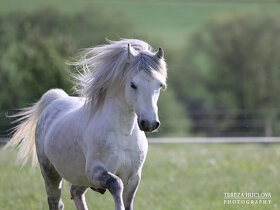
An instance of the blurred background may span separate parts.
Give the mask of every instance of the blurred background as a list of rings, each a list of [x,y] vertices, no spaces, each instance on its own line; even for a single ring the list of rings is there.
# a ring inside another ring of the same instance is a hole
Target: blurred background
[[[152,45],[155,50],[163,46],[168,67],[168,89],[162,92],[159,102],[159,114],[162,124],[159,132],[149,136],[154,137],[243,137],[279,137],[280,131],[280,0],[274,0],[115,0],[0,0],[0,139],[7,137],[12,123],[5,117],[6,113],[14,113],[16,109],[28,106],[38,100],[44,92],[51,88],[61,88],[72,94],[72,85],[68,67],[65,63],[77,55],[80,49],[107,43],[104,39],[136,38],[144,40]],[[279,177],[280,143],[234,143],[208,144],[195,142],[187,144],[150,144],[147,159],[143,168],[142,181],[135,200],[135,209],[172,210],[192,209],[199,210],[240,209],[244,210],[259,209],[266,210],[279,208],[280,186]],[[47,209],[46,195],[39,167],[31,171],[29,165],[21,170],[14,162],[16,153],[5,151],[0,147],[0,209]],[[224,192],[267,192],[272,194],[272,205],[223,205]],[[91,191],[86,194],[90,209],[112,209],[113,200],[109,193],[102,196]],[[74,209],[74,204],[69,198],[68,184],[64,183],[62,194],[66,209]]]
[[[112,1],[34,0],[0,0],[0,19],[0,126],[1,136],[6,136],[11,123],[4,115],[18,108],[27,106],[37,101],[44,92],[51,88],[62,88],[70,94],[72,93],[68,68],[65,62],[75,56],[79,49],[105,43],[105,38],[116,40],[123,38],[136,38],[145,40],[156,49],[160,46],[164,48],[169,71],[168,90],[162,93],[159,103],[160,116],[162,123],[160,132],[152,136],[278,136],[280,131],[280,109],[278,96],[280,85],[280,6],[279,1],[210,1],[172,0],[135,1],[116,0]]]

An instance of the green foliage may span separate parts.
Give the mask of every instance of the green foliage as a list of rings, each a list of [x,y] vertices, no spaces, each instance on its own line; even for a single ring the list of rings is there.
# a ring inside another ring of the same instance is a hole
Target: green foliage
[[[86,11],[70,15],[65,15],[54,9],[48,8],[36,11],[34,14],[18,13],[13,13],[0,17],[0,76],[1,80],[0,87],[0,111],[0,130],[5,130],[9,127],[7,120],[4,115],[7,110],[23,107],[37,101],[44,92],[51,88],[62,88],[69,93],[71,85],[69,75],[66,69],[65,61],[81,47],[88,47],[103,43],[105,37],[112,38],[112,34],[117,34],[121,36],[127,36],[131,28],[129,22],[123,17],[114,18],[114,14],[109,16],[100,12],[100,10]]]
[[[81,12],[71,14],[63,14],[56,9],[46,8],[30,14],[26,13],[11,13],[0,17],[0,77],[2,81],[0,84],[0,128],[2,136],[10,126],[4,112],[27,106],[38,100],[44,92],[51,88],[61,88],[71,93],[72,86],[65,61],[72,57],[79,49],[105,43],[105,37],[116,40],[120,37],[135,37],[132,25],[124,15],[120,13],[112,13],[108,14],[98,9],[81,11]],[[164,126],[159,133],[152,135],[156,136],[169,134],[175,136],[187,134],[187,129],[188,125],[183,113],[182,106],[177,103],[170,88],[159,102],[160,106],[161,121]],[[182,119],[177,122],[174,120],[179,117]]]
[[[186,114],[184,108],[184,106],[177,100],[173,90],[168,88],[167,90],[161,92],[161,93],[158,104],[159,104],[159,117],[161,122],[161,126],[158,133],[155,133],[148,135],[152,137],[169,136],[175,137],[180,136],[187,136],[189,133],[190,124],[187,118],[186,119]]]
[[[178,69],[177,75],[174,75],[173,82],[179,85],[178,91],[183,100],[188,103],[190,110],[193,114],[194,121],[198,119],[197,126],[203,126],[211,128],[210,135],[220,135],[228,132],[232,133],[236,132],[239,134],[244,130],[250,135],[263,135],[264,131],[264,124],[267,122],[271,123],[279,119],[279,106],[280,100],[279,93],[280,85],[279,81],[280,75],[280,41],[279,37],[280,27],[280,20],[278,16],[268,16],[258,15],[254,13],[245,14],[222,16],[212,20],[205,24],[191,36],[188,46],[183,54],[183,59]],[[205,113],[206,119],[201,119],[195,113]],[[180,76],[184,73],[184,77]]]
[[[57,8],[66,13],[71,13],[80,11],[84,8],[93,8],[98,7],[103,11],[107,11],[114,14],[116,10],[121,11],[127,15],[127,17],[135,23],[140,32],[158,39],[160,39],[161,46],[167,45],[175,50],[182,47],[185,40],[185,36],[189,34],[198,26],[214,15],[222,12],[257,11],[260,13],[270,13],[279,14],[280,8],[279,0],[151,0],[138,1],[136,0],[131,1],[117,0],[90,0],[92,1],[84,0],[79,1],[75,0],[24,0],[0,0],[0,14],[6,14],[12,11],[16,11],[33,12],[42,7],[48,5]],[[123,15],[120,11],[116,16]]]

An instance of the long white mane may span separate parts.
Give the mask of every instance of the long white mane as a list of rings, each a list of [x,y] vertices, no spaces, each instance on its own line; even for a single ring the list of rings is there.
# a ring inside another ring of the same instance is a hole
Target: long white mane
[[[167,78],[166,65],[164,59],[158,59],[155,55],[151,46],[143,41],[135,39],[124,39],[119,41],[112,41],[108,40],[109,44],[86,49],[80,54],[78,62],[70,63],[78,68],[78,74],[74,74],[75,82],[75,90],[80,96],[85,98],[87,103],[90,103],[92,111],[95,112],[102,103],[109,88],[119,88],[123,86],[130,72],[144,70],[154,77],[158,78],[165,84],[166,76]],[[129,43],[132,49],[133,59],[131,64],[128,55],[128,45]]]

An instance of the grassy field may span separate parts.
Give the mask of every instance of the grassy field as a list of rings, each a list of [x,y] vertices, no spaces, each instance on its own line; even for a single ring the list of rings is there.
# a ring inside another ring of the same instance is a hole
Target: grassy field
[[[280,144],[271,144],[267,145],[259,144],[150,144],[148,156],[143,170],[142,181],[135,200],[135,210],[139,209],[156,210],[203,210],[238,209],[247,210],[256,209],[261,210],[279,209],[280,203],[280,184],[279,180],[280,172],[279,166],[280,154]],[[35,209],[33,210],[47,209],[46,196],[42,179],[38,166],[32,171],[28,165],[21,170],[13,162],[16,154],[0,150],[0,209],[4,210],[8,209],[19,210]],[[272,204],[255,206],[253,205],[223,205],[224,192],[270,192],[272,196]],[[113,209],[113,201],[108,191],[102,196],[90,190],[87,194],[87,201],[90,209]],[[67,210],[74,209],[74,205],[70,199],[68,189],[68,185],[65,181],[63,184],[63,201]]]
[[[118,12],[119,15],[124,14],[136,24],[136,28],[141,32],[146,35],[156,38],[165,46],[176,48],[180,47],[185,43],[187,35],[195,28],[199,26],[213,16],[220,16],[222,19],[224,14],[231,13],[255,11],[261,13],[280,14],[280,4],[278,3],[266,1],[261,2],[257,1],[246,2],[242,1],[214,1],[210,0],[206,1],[177,1],[165,0],[161,1],[157,0],[151,1],[130,1],[120,0],[94,1],[82,0],[78,1],[72,0],[50,0],[46,1],[42,0],[12,0],[0,0],[0,14],[4,14],[13,11],[27,11],[29,12],[45,6],[50,6],[58,8],[64,12],[68,12],[72,13],[85,8],[101,7],[99,8],[110,13]]]

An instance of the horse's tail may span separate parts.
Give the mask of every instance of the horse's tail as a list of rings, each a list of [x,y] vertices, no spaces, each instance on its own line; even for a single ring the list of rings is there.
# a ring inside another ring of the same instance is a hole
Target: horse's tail
[[[18,147],[19,149],[17,155],[17,160],[23,167],[32,154],[32,166],[35,166],[37,163],[36,151],[35,140],[35,135],[36,125],[39,117],[45,108],[52,102],[57,99],[61,97],[68,96],[63,90],[59,89],[51,89],[44,94],[39,101],[32,106],[25,108],[21,109],[19,113],[8,116],[8,117],[15,118],[14,122],[21,122],[17,126],[13,128],[13,135],[10,141],[5,145],[4,149],[11,148],[13,149]]]

